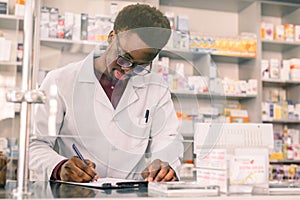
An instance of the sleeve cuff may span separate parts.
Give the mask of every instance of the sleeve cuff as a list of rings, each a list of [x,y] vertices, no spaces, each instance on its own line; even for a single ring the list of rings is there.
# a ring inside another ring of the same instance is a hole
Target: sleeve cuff
[[[59,174],[58,176],[58,172],[61,167],[68,159],[64,159],[66,160],[63,160],[56,165],[52,172],[50,180],[61,180]]]

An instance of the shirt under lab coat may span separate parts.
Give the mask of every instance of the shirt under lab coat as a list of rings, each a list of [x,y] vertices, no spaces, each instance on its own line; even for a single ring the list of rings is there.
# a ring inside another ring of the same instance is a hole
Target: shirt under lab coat
[[[112,105],[96,77],[94,73],[94,51],[83,60],[49,72],[42,84],[40,89],[49,94],[50,86],[56,84],[59,92],[56,98],[58,103],[56,119],[56,135],[48,135],[49,101],[44,104],[37,105],[35,110],[33,131],[30,140],[29,167],[39,180],[49,179],[54,168],[61,161],[75,155],[71,147],[74,142],[80,150],[85,159],[89,159],[96,164],[96,171],[100,177],[108,177],[134,179],[141,179],[141,172],[146,167],[147,159],[151,161],[158,159],[168,162],[178,175],[183,149],[182,137],[178,132],[178,122],[169,90],[165,82],[159,74],[151,73],[144,76],[138,76],[131,77],[116,109]],[[146,124],[145,113],[149,110],[148,122]]]

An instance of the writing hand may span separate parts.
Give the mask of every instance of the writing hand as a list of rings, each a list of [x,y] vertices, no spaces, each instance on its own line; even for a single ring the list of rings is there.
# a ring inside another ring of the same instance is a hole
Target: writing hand
[[[175,181],[177,180],[175,171],[173,170],[167,162],[164,162],[158,159],[156,159],[148,166],[143,170],[142,175],[145,180],[149,182],[162,182]]]
[[[97,180],[99,177],[95,171],[95,164],[88,160],[84,160],[86,161],[88,165],[87,165],[80,159],[76,156],[74,156],[64,163],[61,167],[58,173],[60,175],[60,179],[64,181],[81,182],[89,182],[95,180]]]

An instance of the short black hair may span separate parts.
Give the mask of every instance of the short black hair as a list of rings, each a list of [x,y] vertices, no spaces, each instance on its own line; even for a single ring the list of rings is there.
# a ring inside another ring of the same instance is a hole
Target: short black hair
[[[156,8],[150,6],[146,4],[133,4],[123,8],[118,14],[115,20],[114,25],[114,29],[116,33],[127,31],[131,30],[137,33],[142,40],[148,45],[155,48],[160,49],[164,47],[168,41],[171,33],[170,27],[170,23],[167,17],[163,15],[163,13]]]

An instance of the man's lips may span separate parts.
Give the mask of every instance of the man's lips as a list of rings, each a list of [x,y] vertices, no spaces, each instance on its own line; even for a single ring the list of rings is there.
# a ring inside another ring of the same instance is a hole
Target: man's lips
[[[120,80],[126,79],[124,78],[126,77],[124,73],[123,73],[118,70],[114,70],[113,72],[115,77]]]

